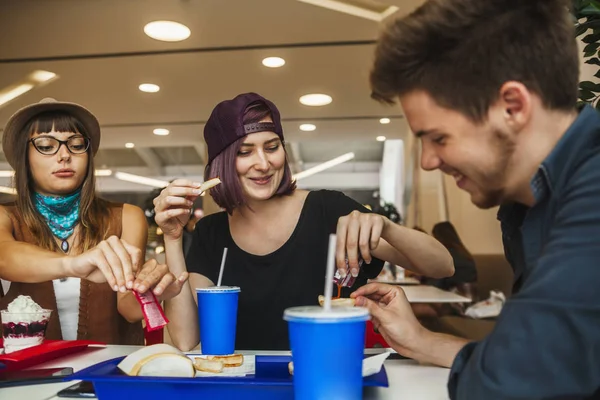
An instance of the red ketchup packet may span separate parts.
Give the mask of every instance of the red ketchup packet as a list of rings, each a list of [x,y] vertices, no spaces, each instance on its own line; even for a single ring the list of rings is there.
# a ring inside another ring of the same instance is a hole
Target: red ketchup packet
[[[133,292],[141,306],[146,325],[146,330],[150,332],[156,330],[163,328],[169,321],[167,319],[161,306],[153,292],[149,290],[142,294],[141,294],[134,290]]]
[[[335,284],[342,287],[351,287],[354,283],[356,281],[356,277],[353,277],[350,273],[350,269],[348,260],[346,257],[346,268],[347,274],[345,278],[342,278],[339,272],[340,271],[336,269],[333,280],[334,284]],[[359,258],[359,269],[361,268],[363,264],[363,260]]]

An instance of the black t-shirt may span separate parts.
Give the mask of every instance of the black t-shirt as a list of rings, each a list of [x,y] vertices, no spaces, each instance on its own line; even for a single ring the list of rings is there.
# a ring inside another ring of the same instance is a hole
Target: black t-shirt
[[[260,256],[250,254],[237,247],[230,234],[227,213],[221,212],[204,217],[197,223],[186,261],[188,272],[204,275],[216,284],[224,247],[229,248],[222,280],[223,286],[239,286],[241,290],[239,299],[236,340],[236,350],[289,350],[287,322],[283,320],[283,311],[290,306],[318,305],[318,296],[323,294],[325,279],[329,234],[335,233],[338,219],[355,210],[366,212],[370,211],[341,192],[324,190],[310,192],[305,200],[298,223],[288,241],[278,249],[268,255]],[[383,266],[383,261],[374,258],[370,265],[364,264],[353,287],[343,290],[343,296],[347,296],[354,290],[379,274]]]

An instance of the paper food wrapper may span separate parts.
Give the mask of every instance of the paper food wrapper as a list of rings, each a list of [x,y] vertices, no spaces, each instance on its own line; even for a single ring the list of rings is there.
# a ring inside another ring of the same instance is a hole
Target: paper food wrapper
[[[362,377],[367,377],[379,373],[383,365],[385,360],[388,358],[391,353],[389,352],[386,352],[367,358],[363,360],[362,373]]]
[[[505,303],[506,299],[502,292],[491,291],[490,296],[487,300],[479,302],[475,304],[470,307],[465,311],[465,315],[472,318],[477,319],[495,317],[497,317],[500,313],[504,303]]]

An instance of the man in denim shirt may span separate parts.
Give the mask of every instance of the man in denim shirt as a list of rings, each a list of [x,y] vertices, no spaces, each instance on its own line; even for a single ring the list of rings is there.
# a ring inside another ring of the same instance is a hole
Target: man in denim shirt
[[[451,399],[575,399],[600,398],[600,169],[600,116],[589,106],[576,110],[579,69],[573,23],[568,13],[566,0],[430,0],[414,13],[387,26],[378,44],[371,80],[374,98],[388,102],[399,99],[411,129],[422,141],[422,167],[427,170],[438,169],[454,177],[458,186],[470,194],[472,202],[483,209],[501,204],[499,215],[506,255],[515,272],[515,294],[506,302],[492,333],[481,342],[469,342],[464,339],[428,331],[417,322],[401,289],[373,283],[354,292],[358,304],[369,307],[375,324],[389,344],[405,356],[451,368],[448,386]]]

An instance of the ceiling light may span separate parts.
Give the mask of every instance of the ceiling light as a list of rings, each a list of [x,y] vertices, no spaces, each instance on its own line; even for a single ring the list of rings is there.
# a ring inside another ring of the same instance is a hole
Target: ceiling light
[[[181,41],[187,39],[191,34],[190,28],[180,23],[172,21],[154,21],[145,25],[144,32],[151,38],[162,41],[173,42]]]
[[[36,82],[41,83],[49,81],[53,79],[58,76],[54,73],[49,71],[41,70],[35,70],[30,76],[31,79]]]
[[[375,21],[380,22],[395,12],[399,9],[397,6],[391,6],[376,0],[297,0],[299,1],[355,16]]]
[[[324,94],[309,94],[301,96],[299,100],[301,104],[309,106],[322,106],[330,104],[332,101],[332,97],[328,95]]]
[[[388,124],[392,121],[388,118],[382,118],[378,121],[382,124]]]
[[[8,187],[4,186],[0,186],[0,193],[10,194],[12,195],[16,195],[16,193],[17,193],[15,188]]]
[[[0,170],[0,177],[4,178],[8,178],[13,177],[15,172],[11,170]]]
[[[299,128],[303,131],[312,131],[316,130],[316,126],[313,124],[301,124]]]
[[[268,57],[264,59],[263,58],[262,63],[263,65],[270,68],[277,68],[281,67],[285,65],[285,61],[283,58],[277,57]]]
[[[137,175],[121,172],[116,172],[114,175],[117,179],[130,182],[153,187],[163,188],[169,185],[169,182]]]
[[[157,128],[153,130],[154,135],[163,136],[169,135],[170,131],[167,129],[161,128]]]
[[[135,144],[133,143],[129,142],[125,144],[125,147],[130,149],[135,147]]]
[[[112,174],[112,170],[108,169],[96,169],[95,172],[95,176],[102,177],[111,176]]]
[[[159,91],[160,89],[160,87],[158,85],[149,83],[144,83],[139,85],[139,90],[144,92],[151,93],[155,93]]]
[[[380,142],[384,142],[386,139],[386,137],[384,136],[378,136],[377,135],[376,140]]]
[[[53,72],[41,70],[35,70],[27,75],[22,79],[4,88],[0,89],[0,107],[9,102],[33,89],[38,86],[41,86],[59,77]]]
[[[13,86],[4,90],[0,91],[0,105],[5,104],[14,99],[33,89],[34,85],[32,84],[22,84]]]
[[[343,155],[323,163],[316,166],[300,172],[294,175],[292,179],[299,180],[315,174],[323,171],[350,160],[356,156],[352,151]]]

